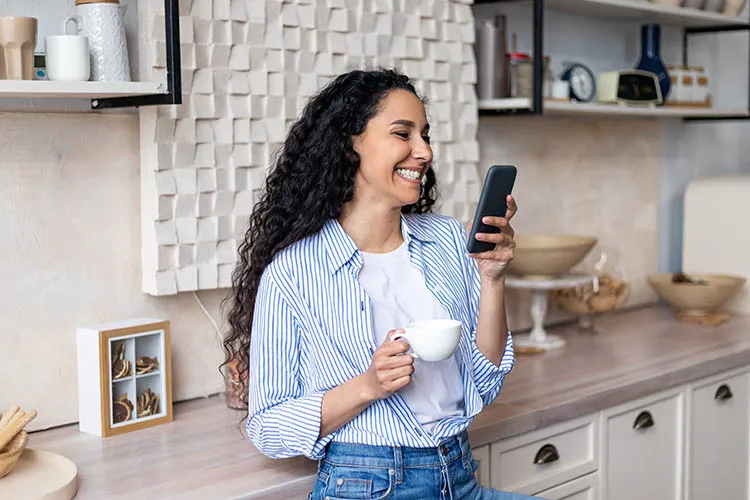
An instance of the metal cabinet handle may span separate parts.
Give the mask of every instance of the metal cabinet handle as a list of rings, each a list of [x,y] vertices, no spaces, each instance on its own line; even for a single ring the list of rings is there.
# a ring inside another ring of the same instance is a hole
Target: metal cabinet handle
[[[654,421],[652,416],[649,411],[642,411],[637,417],[633,425],[633,429],[638,430],[646,429],[654,425]]]
[[[733,396],[731,389],[727,384],[723,384],[718,387],[714,399],[717,401],[721,401],[731,399]]]
[[[544,464],[551,463],[559,459],[559,454],[555,446],[551,444],[544,444],[539,450],[536,455],[534,459],[534,464],[539,465]]]

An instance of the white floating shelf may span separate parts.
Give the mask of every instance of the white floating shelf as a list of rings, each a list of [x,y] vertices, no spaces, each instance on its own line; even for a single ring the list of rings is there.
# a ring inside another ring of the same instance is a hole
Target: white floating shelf
[[[157,82],[95,82],[91,81],[79,82],[38,81],[18,80],[0,80],[0,98],[8,98],[47,99],[51,98],[62,99],[94,99],[167,93],[165,84]]]
[[[643,23],[653,23],[689,27],[701,27],[726,25],[749,24],[748,19],[744,17],[730,16],[719,13],[677,6],[644,0],[545,0],[545,8],[557,11],[570,13],[588,17],[611,18],[637,21]],[[475,3],[494,3],[494,0],[481,0]]]
[[[645,106],[632,106],[592,103],[581,103],[550,101],[544,101],[544,114],[583,114],[616,115],[657,117],[684,117],[689,116],[712,117],[720,117],[729,116],[733,117],[748,116],[747,110],[742,108],[734,109],[723,109],[700,107],[660,106],[651,107]]]
[[[582,103],[551,101],[544,101],[543,108],[544,115],[593,115],[616,116],[634,116],[675,118],[688,117],[709,117],[713,118],[728,117],[746,117],[750,116],[747,109],[741,108],[734,109],[730,108],[723,109],[719,108],[666,106],[649,107],[645,106],[630,106],[594,103]],[[531,100],[526,98],[480,100],[477,105],[480,111],[489,111],[531,109]]]
[[[641,0],[548,0],[547,6],[552,9],[576,14],[584,16],[605,17],[636,20],[642,22],[657,23],[689,27],[716,26],[721,25],[748,24],[748,20],[742,17],[730,16],[719,13]]]
[[[479,110],[508,110],[531,109],[531,99],[527,98],[503,98],[499,99],[478,100],[478,106]]]

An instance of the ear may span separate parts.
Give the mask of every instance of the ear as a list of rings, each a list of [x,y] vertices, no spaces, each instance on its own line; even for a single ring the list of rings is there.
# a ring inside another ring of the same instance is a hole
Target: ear
[[[360,154],[360,149],[366,132],[362,132],[364,133],[358,135],[352,136],[352,146],[354,150],[357,154]]]

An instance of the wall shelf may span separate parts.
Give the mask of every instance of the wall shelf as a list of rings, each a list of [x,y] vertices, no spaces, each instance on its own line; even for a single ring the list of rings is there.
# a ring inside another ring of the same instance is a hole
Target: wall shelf
[[[166,94],[167,90],[165,84],[157,82],[96,82],[92,81],[78,82],[4,80],[0,82],[0,98],[28,98],[39,99],[43,98],[96,99],[157,94]]]
[[[748,20],[739,17],[726,15],[718,13],[651,2],[646,0],[545,0],[545,8],[555,11],[570,13],[588,17],[611,18],[634,21],[642,23],[656,23],[668,25],[687,27],[706,27],[748,24]],[[490,3],[498,3],[498,0],[477,0],[475,4]]]
[[[585,104],[564,102],[545,101],[542,95],[543,81],[544,25],[546,9],[568,12],[587,17],[606,17],[632,21],[644,24],[651,23],[676,25],[682,27],[683,45],[682,49],[683,65],[688,66],[688,39],[694,35],[740,32],[750,32],[750,19],[693,9],[655,3],[645,0],[531,0],[532,10],[532,25],[533,97],[529,99],[498,99],[478,101],[479,115],[527,115],[564,114],[620,115],[682,118],[686,121],[750,120],[750,83],[748,87],[748,102],[745,107],[736,109],[722,109],[668,106],[653,108],[639,108],[600,104],[595,102]],[[475,0],[475,4],[494,4],[525,1],[521,0]],[[750,79],[750,64],[748,64],[748,76]]]
[[[696,118],[700,119],[731,118],[749,118],[750,114],[747,109],[741,108],[734,109],[730,108],[726,109],[695,107],[665,106],[650,107],[626,106],[607,104],[552,101],[544,100],[543,105],[544,115],[587,115],[610,116],[624,116],[666,118]],[[514,98],[510,99],[479,100],[478,105],[480,115],[511,114],[515,111],[519,114],[532,114],[532,100],[527,98]]]
[[[3,102],[3,111],[38,111],[42,108],[55,111],[82,110],[81,101],[89,100],[91,110],[162,105],[177,105],[182,103],[182,97],[179,8],[182,0],[164,0],[164,38],[166,82],[104,82],[94,81],[72,82],[22,80],[0,80],[0,98]],[[35,101],[44,98],[44,105],[38,105]],[[19,101],[13,102],[14,99],[22,99],[20,107],[16,105]],[[161,0],[154,0],[154,4]]]

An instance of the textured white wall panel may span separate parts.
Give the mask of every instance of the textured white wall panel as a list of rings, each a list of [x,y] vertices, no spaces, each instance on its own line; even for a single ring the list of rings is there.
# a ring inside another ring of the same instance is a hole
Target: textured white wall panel
[[[181,2],[184,105],[141,109],[141,138],[143,290],[152,295],[166,295],[186,291],[229,287],[236,253],[272,155],[284,140],[286,131],[309,97],[336,75],[354,68],[391,65],[409,74],[430,101],[429,112],[434,132],[435,165],[443,190],[440,211],[468,221],[479,190],[476,98],[474,92],[475,77],[473,16],[469,2],[452,0],[194,0]],[[150,79],[164,78],[162,0],[140,0],[141,26],[149,26],[141,40],[141,72]]]

